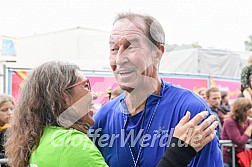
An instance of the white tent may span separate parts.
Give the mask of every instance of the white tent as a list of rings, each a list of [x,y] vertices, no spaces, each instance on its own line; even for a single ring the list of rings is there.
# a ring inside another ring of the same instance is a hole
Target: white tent
[[[17,41],[17,63],[14,65],[17,67],[23,67],[32,68],[37,66],[47,61],[55,60],[68,61],[74,63],[78,65],[83,69],[94,70],[101,70],[108,69],[109,65],[109,47],[108,43],[109,39],[109,33],[104,31],[97,30],[85,28],[75,28],[72,29],[60,31],[32,36],[23,38],[19,38]]]
[[[246,65],[246,60],[250,53],[248,52],[236,52],[224,50],[212,49],[205,49],[196,48],[192,49],[182,50],[167,52],[164,54],[160,64],[159,71],[162,73],[174,73],[197,74],[202,74],[218,76],[226,77],[239,78],[241,71],[242,67]]]

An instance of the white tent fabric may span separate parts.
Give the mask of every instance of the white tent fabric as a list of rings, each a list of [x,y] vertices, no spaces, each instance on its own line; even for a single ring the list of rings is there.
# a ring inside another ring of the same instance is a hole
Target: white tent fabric
[[[240,76],[241,68],[241,61],[240,56],[235,53],[231,51],[218,50],[208,49],[198,49],[199,67],[199,73],[207,74],[212,75],[224,76],[231,77],[238,77]]]
[[[20,38],[18,40],[18,48],[17,46],[18,53],[16,66],[21,67],[26,67],[31,68],[35,67],[44,62],[54,60],[68,61],[74,63],[78,65],[83,69],[94,70],[103,70],[109,68],[109,48],[108,44],[109,38],[109,33],[103,31],[78,27],[80,28],[75,28],[61,31],[44,34],[36,35],[30,37]]]
[[[247,58],[250,53],[248,52],[241,53],[237,52],[223,50],[213,49],[201,49],[197,48],[195,49],[191,49],[183,50],[168,52],[164,54],[160,64],[159,71],[162,73],[174,73],[197,74],[202,74],[218,76],[225,77],[239,78],[240,76],[242,67],[246,65],[246,60],[243,58],[246,57]]]
[[[198,73],[198,62],[197,64],[198,59],[197,52],[199,52],[195,49],[188,49],[186,50],[181,50],[169,52],[165,52],[161,60],[161,62],[159,68],[159,72],[162,73],[167,73],[171,72],[176,73]]]

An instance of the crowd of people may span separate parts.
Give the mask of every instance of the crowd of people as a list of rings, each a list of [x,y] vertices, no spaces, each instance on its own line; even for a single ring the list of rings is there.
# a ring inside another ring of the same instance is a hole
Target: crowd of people
[[[92,101],[96,98],[91,88],[89,80],[81,74],[79,67],[73,64],[56,61],[47,62],[34,69],[29,75],[22,88],[16,106],[12,97],[5,95],[0,95],[0,119],[1,141],[5,140],[2,157],[7,156],[9,167],[58,166],[66,167],[75,166],[86,166],[135,167],[139,166],[148,167],[176,167],[180,166],[203,167],[212,167],[231,166],[227,146],[221,151],[219,141],[221,139],[230,140],[237,145],[236,154],[244,150],[246,144],[251,137],[252,129],[252,107],[251,96],[246,96],[246,91],[251,91],[250,84],[250,75],[243,75],[246,79],[242,80],[242,92],[245,97],[238,98],[230,105],[228,92],[222,92],[214,86],[209,89],[203,88],[197,94],[191,91],[163,81],[158,75],[158,67],[165,49],[165,33],[160,23],[151,16],[128,12],[119,14],[114,22],[109,41],[110,49],[110,66],[119,86],[111,94],[111,100],[102,106],[98,112],[94,114]]]
[[[235,152],[235,156],[242,152],[246,149],[246,145],[251,138],[252,134],[252,102],[250,98],[244,97],[240,97],[234,100],[230,107],[228,92],[222,92],[216,87],[210,87],[206,92],[206,97],[205,99],[209,106],[212,112],[212,114],[216,115],[217,120],[218,124],[217,130],[219,139],[224,140],[230,140],[236,145]],[[232,158],[231,147],[224,147],[223,152],[224,166],[232,166]],[[240,166],[239,158],[236,156],[236,166]],[[202,96],[200,91],[197,93]],[[252,157],[249,158],[252,159]]]

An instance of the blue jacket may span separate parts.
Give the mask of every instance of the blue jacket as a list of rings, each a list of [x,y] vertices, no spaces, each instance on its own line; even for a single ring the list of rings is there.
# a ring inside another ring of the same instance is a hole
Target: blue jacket
[[[135,167],[134,161],[137,162],[137,166],[146,167],[155,167],[158,163],[165,151],[166,147],[169,143],[175,127],[188,110],[191,112],[191,117],[194,117],[198,113],[205,110],[211,111],[210,110],[207,104],[200,97],[189,90],[176,86],[170,83],[164,83],[162,80],[162,88],[160,96],[154,95],[149,96],[146,103],[145,109],[132,117],[126,113],[127,109],[124,101],[125,95],[123,94],[112,101],[107,103],[94,115],[95,123],[90,132],[90,136],[93,140],[105,159],[105,160],[110,167]],[[197,167],[219,167],[223,166],[223,162],[221,152],[219,146],[219,142],[217,136],[215,139],[204,147],[191,162],[188,166]],[[142,144],[140,148],[140,141],[142,141]]]

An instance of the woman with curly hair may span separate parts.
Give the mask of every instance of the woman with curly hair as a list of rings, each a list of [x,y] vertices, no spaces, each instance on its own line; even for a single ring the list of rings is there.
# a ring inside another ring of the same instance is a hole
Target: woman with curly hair
[[[236,154],[244,150],[245,144],[249,141],[247,140],[251,137],[252,131],[252,120],[251,122],[252,116],[252,101],[246,98],[238,98],[232,103],[231,110],[228,114],[228,118],[226,119],[225,119],[222,130],[222,137],[220,137],[224,140],[230,140],[235,144],[238,146],[235,149]],[[227,152],[228,147],[224,147],[223,152],[223,156],[224,162],[231,165],[229,161],[229,156]]]
[[[6,152],[9,166],[14,167],[27,167],[30,163],[30,167],[34,164],[38,166],[107,166],[101,154],[91,141],[86,134],[88,129],[94,122],[92,116],[92,112],[90,108],[92,99],[89,82],[87,78],[83,76],[79,70],[78,66],[70,64],[58,62],[48,62],[33,70],[26,81],[19,97],[19,101],[11,123],[11,127],[7,133]]]

